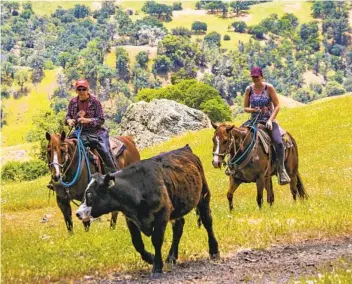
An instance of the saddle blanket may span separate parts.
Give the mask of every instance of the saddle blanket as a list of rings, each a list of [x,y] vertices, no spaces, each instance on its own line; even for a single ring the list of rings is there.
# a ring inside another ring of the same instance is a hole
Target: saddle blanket
[[[123,152],[126,148],[123,142],[116,137],[110,137],[109,142],[110,140],[110,143],[111,151],[114,157],[117,157],[123,153]]]
[[[259,128],[258,131],[258,136],[263,146],[266,153],[268,154],[269,152],[269,147],[271,144],[271,139],[269,135],[265,129]],[[284,129],[280,127],[280,133],[282,137],[285,150],[286,149],[292,147],[293,147],[293,143],[290,137]]]

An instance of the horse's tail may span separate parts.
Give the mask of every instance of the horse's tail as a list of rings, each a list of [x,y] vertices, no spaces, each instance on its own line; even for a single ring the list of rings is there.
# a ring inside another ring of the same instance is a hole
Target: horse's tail
[[[304,187],[303,183],[298,170],[298,164],[299,160],[298,149],[297,144],[295,140],[290,133],[287,133],[289,136],[294,146],[296,152],[297,158],[297,188],[298,194],[301,199],[307,199],[309,196],[306,191]]]
[[[302,182],[302,180],[298,171],[297,172],[297,188],[298,194],[301,199],[308,199],[309,196],[306,191]]]

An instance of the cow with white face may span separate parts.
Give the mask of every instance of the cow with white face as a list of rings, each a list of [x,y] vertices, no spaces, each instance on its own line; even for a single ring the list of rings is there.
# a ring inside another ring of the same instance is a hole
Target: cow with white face
[[[178,245],[183,232],[184,216],[195,207],[199,218],[199,224],[202,222],[207,231],[210,257],[219,257],[218,245],[212,227],[212,219],[209,206],[210,198],[210,192],[205,177],[202,165],[198,157],[194,154],[188,145],[182,148],[147,159],[113,174],[104,175],[94,174],[85,192],[85,201],[78,209],[76,214],[79,219],[95,218],[115,210],[124,212],[134,247],[141,255],[142,259],[153,265],[152,276],[157,276],[162,273],[163,262],[161,252],[166,226],[169,221],[173,220],[173,242],[166,261],[173,263],[178,259]],[[141,232],[152,238],[152,242],[155,249],[155,256],[145,250],[141,236]]]

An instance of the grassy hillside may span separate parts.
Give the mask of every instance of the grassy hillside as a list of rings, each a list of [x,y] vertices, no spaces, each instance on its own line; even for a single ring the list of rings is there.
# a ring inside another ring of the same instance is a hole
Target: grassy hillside
[[[189,144],[202,161],[205,169],[207,179],[212,192],[211,206],[214,220],[214,229],[223,255],[238,248],[260,248],[276,243],[295,242],[307,239],[339,236],[352,233],[352,168],[352,155],[350,107],[352,103],[352,95],[297,108],[282,110],[279,115],[279,121],[296,139],[299,148],[300,160],[300,172],[311,199],[304,202],[293,202],[288,186],[278,186],[275,177],[274,186],[276,201],[271,209],[266,203],[260,212],[255,202],[256,190],[254,184],[241,185],[234,197],[234,212],[229,214],[226,196],[228,180],[223,171],[213,169],[211,165],[213,129],[209,129],[180,136],[160,145],[144,150],[141,155],[144,158]],[[130,271],[140,269],[149,271],[151,267],[143,262],[132,246],[124,220],[119,216],[116,232],[108,229],[107,215],[102,218],[102,222],[93,222],[90,233],[85,233],[79,221],[74,217],[75,234],[71,236],[67,235],[63,219],[52,195],[49,200],[46,186],[49,176],[34,181],[19,183],[2,184],[2,280],[8,283],[47,281],[75,278],[85,275],[103,274],[108,271]],[[196,215],[192,212],[187,217],[179,254],[180,262],[207,257],[207,239],[205,230],[196,228]],[[171,229],[168,225],[163,251],[164,258],[171,244]],[[45,213],[50,220],[46,223],[39,223]],[[147,248],[151,249],[151,240],[146,240]],[[237,126],[242,121],[236,121]]]
[[[32,117],[39,112],[42,112],[49,109],[50,107],[49,95],[53,92],[56,87],[56,70],[45,70],[45,76],[42,82],[35,87],[32,83],[27,85],[30,90],[29,94],[18,99],[11,98],[3,101],[7,124],[2,127],[2,140],[1,147],[25,143],[25,136],[32,124]]]

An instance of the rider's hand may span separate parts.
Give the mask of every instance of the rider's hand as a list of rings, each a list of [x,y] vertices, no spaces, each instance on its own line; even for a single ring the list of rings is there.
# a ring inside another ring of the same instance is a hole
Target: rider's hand
[[[256,113],[261,112],[261,108],[259,107],[255,107],[255,111]]]
[[[91,119],[89,118],[80,117],[79,119],[78,117],[78,122],[82,124],[87,124],[91,122]]]
[[[269,119],[266,124],[266,127],[270,130],[272,130],[272,121],[273,120]]]
[[[76,122],[75,119],[68,119],[67,122],[68,126],[72,127],[73,126],[74,126]]]

